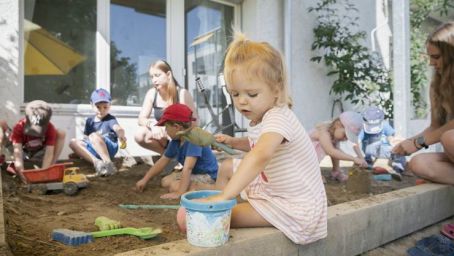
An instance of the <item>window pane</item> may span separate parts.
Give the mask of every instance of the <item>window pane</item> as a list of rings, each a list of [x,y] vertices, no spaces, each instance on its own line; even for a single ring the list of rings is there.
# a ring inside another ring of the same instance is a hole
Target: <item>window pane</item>
[[[77,0],[69,1],[40,0],[30,1],[26,0],[24,4],[25,15],[24,26],[24,71],[25,75],[24,82],[24,97],[26,102],[37,99],[41,99],[51,103],[88,103],[91,91],[95,88],[96,52],[95,42],[97,9],[96,0]]]
[[[148,73],[149,65],[156,60],[166,58],[166,22],[165,20],[166,8],[165,0],[112,0],[110,9],[111,17],[110,21],[111,43],[111,86],[112,96],[116,104],[134,106],[142,105],[144,97],[151,84]]]
[[[222,91],[223,79],[217,79],[221,72],[222,74],[224,53],[231,37],[231,26],[233,22],[234,14],[234,7],[221,4],[209,1],[190,0],[185,2],[186,16],[186,32],[187,30],[186,45],[187,80],[188,88],[195,99],[200,119],[200,125],[204,128],[214,132],[222,129],[211,120],[217,120],[224,127],[230,124],[233,117],[229,115],[229,111],[223,111],[225,104],[225,99]],[[195,85],[195,79],[199,77],[205,88],[205,94],[202,94]],[[224,133],[231,133],[231,131],[224,130]],[[208,100],[208,105],[205,101],[206,96]],[[211,112],[209,108],[213,108]]]

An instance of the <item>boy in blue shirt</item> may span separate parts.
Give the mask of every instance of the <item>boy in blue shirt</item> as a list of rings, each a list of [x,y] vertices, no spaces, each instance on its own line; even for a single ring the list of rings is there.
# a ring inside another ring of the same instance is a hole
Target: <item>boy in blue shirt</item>
[[[145,187],[149,180],[163,171],[165,166],[175,157],[183,166],[182,171],[165,176],[161,181],[161,186],[168,189],[169,193],[162,195],[161,198],[166,199],[178,199],[181,195],[190,190],[196,190],[209,188],[213,188],[217,177],[218,165],[216,158],[209,146],[203,147],[196,145],[184,140],[177,132],[186,130],[191,127],[194,120],[191,109],[185,105],[176,103],[166,108],[162,116],[156,125],[165,127],[167,133],[171,139],[162,157],[149,170],[142,179],[136,183],[136,189],[141,192]]]
[[[125,133],[124,129],[120,126],[115,117],[110,114],[109,113],[111,105],[111,95],[104,89],[96,89],[91,95],[91,104],[96,114],[93,116],[86,119],[84,132],[85,138],[81,140],[73,138],[70,143],[70,148],[78,155],[89,162],[93,163],[97,176],[107,176],[118,172],[112,160],[117,152],[118,150],[118,139],[122,143],[126,143]]]
[[[394,128],[386,121],[384,121],[384,112],[378,108],[373,106],[366,109],[363,113],[363,128],[358,137],[362,145],[362,149],[365,154],[365,159],[369,166],[372,166],[377,158],[382,158],[389,159],[391,165],[394,170],[400,173],[404,171],[406,163],[405,156],[396,155],[391,152],[392,148],[396,141]]]

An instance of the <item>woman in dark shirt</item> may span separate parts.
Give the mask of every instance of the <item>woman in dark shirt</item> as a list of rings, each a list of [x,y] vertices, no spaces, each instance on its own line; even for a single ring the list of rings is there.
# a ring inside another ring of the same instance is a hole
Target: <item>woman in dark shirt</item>
[[[162,60],[158,60],[151,65],[149,70],[150,78],[153,84],[153,88],[149,89],[145,97],[142,109],[139,115],[138,120],[139,127],[135,135],[135,140],[140,146],[158,153],[162,155],[168,142],[168,138],[164,127],[155,126],[155,125],[162,115],[163,111],[166,107],[175,103],[179,103],[187,105],[193,112],[195,117],[197,118],[197,114],[194,102],[192,97],[188,91],[180,86],[174,77],[172,70],[169,64]]]

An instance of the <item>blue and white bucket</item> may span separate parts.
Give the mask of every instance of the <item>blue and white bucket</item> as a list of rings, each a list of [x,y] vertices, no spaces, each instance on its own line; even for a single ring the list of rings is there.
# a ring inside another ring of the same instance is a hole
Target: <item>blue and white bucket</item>
[[[236,203],[236,199],[226,201],[212,202],[201,202],[193,201],[193,199],[205,198],[220,193],[220,191],[212,190],[204,190],[185,193],[181,198],[181,205],[186,208],[186,229],[188,242],[193,245],[201,247],[215,247],[223,245],[228,241],[230,226],[231,210]]]

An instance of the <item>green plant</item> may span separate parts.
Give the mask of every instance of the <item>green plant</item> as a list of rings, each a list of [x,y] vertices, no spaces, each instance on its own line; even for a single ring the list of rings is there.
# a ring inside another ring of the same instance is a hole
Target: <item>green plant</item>
[[[329,92],[354,104],[369,105],[376,105],[381,107],[384,111],[387,118],[392,118],[393,111],[391,79],[388,72],[385,68],[379,55],[375,52],[371,52],[368,48],[363,45],[367,33],[358,30],[358,11],[352,3],[348,0],[322,0],[314,7],[309,8],[309,12],[317,12],[317,24],[313,30],[314,34],[314,41],[312,44],[312,50],[316,50],[319,54],[311,58],[311,61],[319,63],[322,60],[329,70],[326,75],[336,77]]]
[[[425,51],[425,41],[428,33],[422,29],[422,26],[432,12],[437,12],[441,15],[447,15],[450,8],[454,8],[454,4],[449,2],[453,0],[411,0],[412,7],[410,13],[410,32],[411,44],[410,48],[411,84],[412,104],[414,108],[414,117],[419,118],[426,118],[428,111],[425,95],[428,85],[427,70],[428,72],[427,58],[423,58],[422,55]]]

